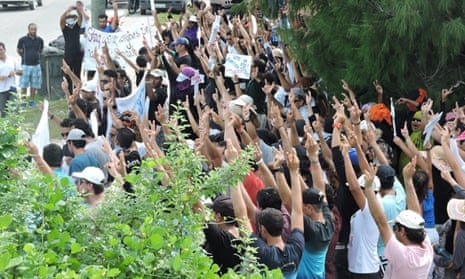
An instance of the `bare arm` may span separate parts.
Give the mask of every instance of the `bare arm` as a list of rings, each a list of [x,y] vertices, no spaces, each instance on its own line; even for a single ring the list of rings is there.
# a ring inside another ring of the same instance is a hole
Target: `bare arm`
[[[416,156],[404,167],[403,172],[404,182],[405,186],[407,201],[407,208],[421,215],[422,213],[422,209],[419,202],[413,183],[412,177],[415,172],[416,162]]]
[[[302,199],[302,194],[300,186],[300,182],[298,170],[299,166],[299,160],[296,153],[294,147],[287,155],[288,166],[289,168],[292,188],[291,191],[292,202],[291,223],[291,229],[298,229],[303,230],[304,228],[303,218]]]

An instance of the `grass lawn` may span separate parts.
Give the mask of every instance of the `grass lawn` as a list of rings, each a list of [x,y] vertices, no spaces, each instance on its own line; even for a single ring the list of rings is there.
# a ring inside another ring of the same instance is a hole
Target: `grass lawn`
[[[24,119],[23,127],[21,127],[31,135],[34,134],[41,117],[42,113],[39,107],[39,102],[45,98],[42,96],[36,96],[37,107],[28,107],[23,109],[19,112]],[[55,100],[49,101],[49,111],[55,115],[59,116],[61,118],[67,117],[68,113],[68,108],[65,99],[61,99],[59,100]],[[49,120],[50,140],[54,139],[57,140],[62,138],[60,132],[59,126],[53,120]]]

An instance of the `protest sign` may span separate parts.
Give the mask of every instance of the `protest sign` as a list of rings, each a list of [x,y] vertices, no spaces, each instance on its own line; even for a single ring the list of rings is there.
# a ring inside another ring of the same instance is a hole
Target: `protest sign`
[[[111,58],[119,63],[124,70],[128,67],[127,63],[115,53],[115,49],[119,49],[123,54],[131,60],[135,61],[137,52],[143,45],[143,37],[150,36],[149,27],[146,25],[140,25],[132,30],[110,33],[102,32],[94,28],[90,27],[86,29],[84,45],[84,56],[83,60],[84,64],[84,69],[89,70],[96,70],[95,60],[92,56],[96,49],[100,56],[102,53],[102,48],[106,42]]]
[[[251,68],[252,64],[252,57],[247,55],[232,54],[230,53],[226,55],[225,68],[225,76],[228,77],[233,77],[236,75],[241,79],[249,79],[250,77]]]

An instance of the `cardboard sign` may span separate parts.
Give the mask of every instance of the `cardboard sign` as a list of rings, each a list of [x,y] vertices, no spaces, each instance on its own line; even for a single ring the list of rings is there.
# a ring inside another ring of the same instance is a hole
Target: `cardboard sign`
[[[236,74],[240,79],[249,79],[250,77],[252,62],[252,57],[247,55],[243,55],[227,53],[225,64],[225,76],[233,78]]]

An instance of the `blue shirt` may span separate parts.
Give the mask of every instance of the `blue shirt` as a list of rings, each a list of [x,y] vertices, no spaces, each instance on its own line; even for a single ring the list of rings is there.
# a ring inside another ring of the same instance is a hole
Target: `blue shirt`
[[[75,156],[72,160],[70,164],[69,170],[69,174],[71,177],[74,172],[80,172],[84,170],[87,167],[91,166],[99,168],[100,167],[98,162],[95,157],[91,155],[86,153],[82,153]]]
[[[423,217],[425,221],[425,225],[424,223],[425,228],[434,228],[435,226],[435,214],[434,205],[435,201],[432,189],[428,189],[426,198],[424,199],[422,203],[423,211]]]

